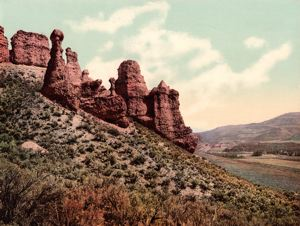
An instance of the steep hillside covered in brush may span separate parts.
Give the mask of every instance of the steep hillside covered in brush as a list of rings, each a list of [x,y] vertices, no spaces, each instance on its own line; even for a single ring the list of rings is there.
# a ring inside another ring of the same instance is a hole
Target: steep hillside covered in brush
[[[287,196],[275,191],[257,186],[243,180],[230,175],[223,170],[181,149],[142,126],[138,124],[126,129],[121,129],[98,119],[82,111],[75,113],[49,101],[39,93],[42,84],[44,69],[35,67],[17,66],[9,63],[0,65],[1,90],[0,107],[0,116],[1,120],[0,129],[1,136],[0,155],[1,165],[17,166],[23,170],[51,175],[66,189],[72,189],[91,184],[97,187],[107,180],[124,185],[129,194],[139,194],[142,198],[146,194],[150,194],[153,199],[163,202],[170,197],[184,197],[185,202],[194,202],[193,213],[197,208],[207,212],[206,218],[212,222],[214,218],[223,223],[228,220],[242,224],[259,222],[263,224],[296,225],[299,220],[299,202],[296,194]],[[165,214],[162,204],[156,204],[160,214]],[[199,207],[209,202],[210,208],[204,210]],[[37,146],[24,145],[28,141]],[[156,224],[164,221],[157,219]],[[221,208],[230,211],[224,213]],[[149,214],[156,210],[152,208]],[[214,212],[220,210],[220,215]],[[180,206],[185,206],[181,202]]]
[[[185,126],[179,110],[178,91],[169,88],[163,81],[149,92],[142,76],[137,62],[131,60],[122,62],[118,70],[118,79],[110,78],[111,87],[107,91],[101,84],[101,80],[91,80],[86,69],[82,73],[77,60],[77,54],[69,48],[66,49],[66,63],[62,56],[62,42],[64,35],[60,30],[54,30],[50,37],[52,44],[51,53],[47,37],[36,33],[20,31],[12,37],[12,50],[8,52],[8,42],[0,26],[0,206],[0,224],[9,225],[158,225],[299,225],[300,206],[298,194],[282,192],[254,185],[245,180],[232,176],[224,170],[193,154],[197,141],[190,128]]]

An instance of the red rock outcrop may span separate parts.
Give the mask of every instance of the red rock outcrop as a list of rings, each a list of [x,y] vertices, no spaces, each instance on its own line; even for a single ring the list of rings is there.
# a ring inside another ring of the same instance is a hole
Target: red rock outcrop
[[[66,65],[62,55],[63,50],[61,45],[64,38],[64,35],[62,31],[55,29],[51,34],[50,38],[52,43],[51,54],[51,58],[49,61],[48,65],[44,79],[44,83],[41,91],[43,95],[44,95],[50,99],[55,101],[71,109],[76,110],[79,108],[79,97],[80,89],[72,84],[67,80],[68,73]]]
[[[118,69],[118,78],[115,83],[116,93],[120,95],[125,99],[127,106],[127,112],[129,116],[143,116],[147,114],[146,98],[149,92],[143,77],[141,74],[140,68],[137,62],[132,60],[126,60],[128,61],[123,61],[120,65]]]
[[[67,61],[66,68],[66,79],[72,84],[77,86],[81,86],[80,85],[82,81],[82,75],[80,66],[78,62],[78,58],[77,53],[72,51],[71,48],[67,48],[66,51],[66,57]]]
[[[27,32],[20,30],[11,38],[11,43],[12,47],[11,54],[11,59],[12,63],[17,64],[22,64],[32,66],[47,67],[50,56],[49,42],[47,37],[45,35],[29,32]]]
[[[89,113],[99,118],[125,128],[129,126],[129,121],[126,116],[127,108],[125,101],[120,95],[110,95],[114,87],[114,83],[113,79],[110,80],[112,85],[110,92],[102,86],[102,80],[96,80],[94,81],[90,78],[87,70],[81,72],[78,60],[77,54],[69,48],[66,49],[67,64],[63,59],[62,54],[63,50],[61,45],[64,38],[63,32],[59,30],[54,30],[50,37],[52,43],[51,56],[44,79],[44,84],[41,91],[43,95],[73,110],[77,110],[80,108]]]
[[[81,80],[84,82],[88,81],[92,81],[92,80],[89,76],[89,71],[86,69],[82,71],[81,76]]]
[[[43,94],[53,100],[69,108],[76,110],[81,109],[99,118],[124,128],[128,127],[130,123],[127,116],[129,116],[155,131],[169,140],[191,152],[195,150],[198,141],[197,137],[192,134],[192,130],[185,125],[179,109],[179,93],[175,90],[168,87],[163,81],[149,93],[137,61],[128,60],[121,63],[118,69],[118,79],[110,78],[109,81],[111,85],[110,89],[106,90],[102,85],[102,80],[92,80],[89,76],[89,72],[85,70],[81,72],[76,53],[69,48],[66,48],[67,64],[62,57],[63,50],[61,46],[64,36],[62,32],[58,30],[54,30],[50,38],[52,42],[51,56],[44,80],[44,85],[42,89]]]
[[[169,88],[164,81],[161,81],[157,88],[153,88],[149,95],[150,99],[149,104],[152,108],[153,126],[156,132],[167,138],[171,140],[175,143],[191,152],[195,150],[198,142],[198,138],[192,134],[192,131],[190,127],[186,127],[185,125],[179,109],[179,93],[175,90]]]
[[[8,62],[9,61],[9,57],[8,42],[7,38],[4,35],[4,29],[1,25],[0,28],[0,63],[4,62]]]

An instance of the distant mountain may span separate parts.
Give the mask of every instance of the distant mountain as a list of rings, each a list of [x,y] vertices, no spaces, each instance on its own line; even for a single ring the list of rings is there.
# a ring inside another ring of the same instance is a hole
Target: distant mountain
[[[300,112],[295,112],[291,113],[287,113],[272,119],[259,123],[255,123],[239,125],[232,125],[220,127],[212,130],[199,133],[198,134],[203,142],[208,143],[214,144],[219,143],[233,143],[250,142],[283,141],[300,141]]]

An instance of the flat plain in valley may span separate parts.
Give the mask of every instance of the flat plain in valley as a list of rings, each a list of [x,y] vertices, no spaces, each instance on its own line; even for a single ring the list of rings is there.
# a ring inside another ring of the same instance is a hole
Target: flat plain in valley
[[[297,157],[293,158],[270,155],[262,156],[259,157],[245,156],[242,158],[228,158],[207,153],[199,152],[198,154],[213,163],[225,169],[229,172],[237,176],[241,177],[250,181],[254,183],[258,184],[288,191],[293,191],[300,192],[300,161],[298,161]]]

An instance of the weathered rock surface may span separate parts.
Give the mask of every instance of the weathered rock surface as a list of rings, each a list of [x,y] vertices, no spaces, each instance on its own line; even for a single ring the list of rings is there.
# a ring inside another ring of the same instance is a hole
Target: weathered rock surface
[[[167,138],[171,140],[175,143],[191,152],[195,150],[198,142],[198,138],[192,134],[192,131],[190,127],[186,127],[185,125],[179,109],[179,93],[175,90],[169,88],[163,80],[159,85],[151,91],[149,104],[152,108],[151,112],[153,119],[153,126],[156,132]]]
[[[102,85],[102,80],[96,80],[94,81],[90,78],[87,70],[81,72],[78,60],[77,54],[69,48],[66,49],[66,54],[67,62],[66,64],[62,56],[63,49],[62,48],[62,42],[64,38],[63,32],[59,30],[54,30],[50,37],[52,43],[51,56],[45,76],[43,87],[41,91],[43,95],[73,110],[77,110],[80,108],[89,113],[99,118],[125,128],[129,126],[129,121],[126,116],[127,110],[126,103],[122,97],[118,95],[110,95],[115,94],[114,87],[114,80],[110,79],[112,86],[109,93]]]
[[[8,42],[7,38],[4,35],[4,29],[1,25],[0,28],[0,63],[4,62],[8,62],[9,61],[9,57]]]
[[[126,60],[128,61],[123,61],[120,65],[118,69],[118,78],[115,83],[116,93],[120,95],[125,99],[127,106],[127,111],[129,116],[143,116],[147,114],[146,98],[149,92],[145,83],[144,78],[141,74],[140,68],[137,62],[132,60]]]
[[[116,96],[97,96],[93,98],[91,98],[81,99],[81,108],[87,112],[92,114],[93,115],[106,121],[117,125],[121,127],[125,128],[129,126],[129,121],[126,116],[127,108],[126,104],[122,97],[118,95],[114,95]]]
[[[49,42],[47,37],[45,35],[29,32],[27,32],[20,30],[11,38],[11,43],[12,47],[11,54],[11,59],[12,63],[17,64],[22,64],[32,66],[47,67],[50,56]]]
[[[125,128],[130,125],[129,117],[154,130],[159,134],[192,153],[195,150],[198,140],[197,136],[193,135],[190,127],[185,126],[184,122],[179,109],[179,93],[175,90],[166,85],[163,81],[149,92],[137,62],[132,60],[123,61],[118,68],[118,77],[116,81],[113,77],[109,79],[111,86],[109,90],[102,86],[102,80],[94,80],[90,78],[88,70],[81,71],[78,61],[77,53],[70,48],[66,48],[66,56],[67,62],[65,62],[62,56],[63,51],[62,46],[64,35],[62,31],[55,29],[51,34],[50,38],[52,45],[47,69],[44,77],[44,81],[41,93],[50,99],[68,108],[76,111],[81,109],[101,119]],[[48,39],[38,34],[20,31],[12,38],[13,47],[12,58],[14,63],[19,63],[40,66],[45,65],[45,61],[48,43]],[[7,49],[7,43],[2,31],[0,28],[0,34],[2,38],[2,47]]]
[[[66,57],[67,61],[66,68],[66,78],[69,82],[70,83],[79,87],[82,81],[82,75],[80,66],[78,62],[78,58],[77,53],[72,51],[71,48],[67,48],[66,51]]]
[[[43,95],[44,95],[50,99],[55,101],[71,109],[76,110],[79,108],[79,92],[80,92],[79,88],[70,83],[67,79],[68,73],[66,65],[62,55],[63,50],[61,45],[64,38],[64,35],[62,31],[55,29],[52,33],[50,37],[52,44],[51,54],[51,58],[48,64],[48,67],[44,79],[44,83],[41,91]]]

